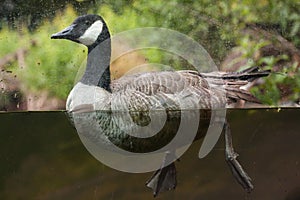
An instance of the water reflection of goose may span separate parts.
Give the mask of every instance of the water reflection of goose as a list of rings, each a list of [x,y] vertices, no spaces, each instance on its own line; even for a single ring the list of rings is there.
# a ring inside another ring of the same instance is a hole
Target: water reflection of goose
[[[78,113],[92,113],[83,115],[85,119],[89,119],[91,124],[87,123],[81,123],[82,128],[91,129],[90,135],[104,141],[108,139],[115,141],[115,144],[129,151],[138,152],[148,151],[162,146],[173,138],[172,134],[166,134],[167,131],[172,132],[170,128],[161,129],[160,135],[151,137],[147,142],[141,143],[134,141],[136,137],[127,135],[125,131],[132,131],[133,127],[129,125],[127,126],[123,116],[119,117],[117,113],[112,111],[128,111],[130,116],[130,120],[141,126],[147,125],[151,120],[149,117],[151,110],[167,110],[167,115],[165,119],[171,125],[168,127],[175,127],[178,119],[178,110],[199,109],[225,108],[228,103],[234,102],[240,99],[253,102],[259,102],[249,92],[239,88],[256,78],[268,75],[269,71],[259,71],[258,68],[250,68],[241,72],[233,73],[224,73],[220,72],[206,73],[201,73],[190,70],[140,73],[124,76],[117,80],[111,81],[110,74],[111,43],[109,30],[104,20],[99,15],[84,15],[76,19],[70,26],[59,32],[51,36],[52,39],[66,39],[86,45],[88,48],[88,57],[86,70],[82,78],[74,87],[68,97],[66,107],[69,112]],[[176,176],[174,162],[169,165],[163,165],[161,169],[157,170],[147,185],[153,189],[155,195],[164,190],[169,190],[176,187]],[[234,175],[242,186],[247,190],[251,190],[253,188],[250,177],[246,174],[236,159],[236,155],[231,147],[231,143],[228,126],[225,126],[225,133],[227,133],[226,154],[229,165]],[[92,130],[92,126],[103,129],[101,133],[107,133],[102,135],[95,134],[96,130]],[[97,126],[93,125],[93,119],[97,121]],[[124,127],[114,127],[116,124]],[[164,136],[168,137],[164,139],[159,138]],[[91,112],[96,110],[100,112]]]

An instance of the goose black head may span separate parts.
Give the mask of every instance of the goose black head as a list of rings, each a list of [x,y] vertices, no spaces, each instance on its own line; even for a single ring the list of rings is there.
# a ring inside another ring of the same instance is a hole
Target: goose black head
[[[99,15],[87,14],[89,15],[85,15],[81,16],[74,20],[72,24],[61,31],[52,35],[50,39],[65,39],[73,41],[85,45],[90,48],[91,47],[95,46],[105,40],[110,38],[110,35],[106,24],[102,17],[98,16]]]

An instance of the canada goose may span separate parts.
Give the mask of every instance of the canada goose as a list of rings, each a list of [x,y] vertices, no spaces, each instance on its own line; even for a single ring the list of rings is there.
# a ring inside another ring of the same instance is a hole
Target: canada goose
[[[88,14],[77,18],[70,26],[59,32],[52,35],[51,39],[67,39],[87,46],[88,50],[88,57],[86,70],[82,78],[74,87],[70,93],[67,100],[66,109],[70,112],[74,112],[98,110],[118,110],[143,111],[159,109],[166,109],[170,110],[183,109],[207,109],[219,107],[224,108],[227,104],[241,99],[253,102],[259,101],[247,91],[240,89],[240,87],[257,78],[269,75],[269,71],[261,71],[256,67],[250,68],[241,72],[231,73],[218,72],[208,73],[201,73],[191,70],[155,72],[140,73],[131,75],[124,76],[117,80],[111,81],[110,76],[110,63],[111,51],[110,34],[107,25],[101,16]],[[175,173],[175,167],[173,163],[168,166],[164,167],[156,172],[147,185],[154,190],[154,195],[156,195],[165,187],[169,189],[175,188],[176,184]],[[233,151],[233,149],[229,149],[229,166],[242,186],[247,190],[251,190],[253,187],[250,179],[235,159],[236,155]],[[170,179],[170,183],[164,179]],[[225,90],[226,96],[223,95]],[[224,129],[228,129],[227,125]]]

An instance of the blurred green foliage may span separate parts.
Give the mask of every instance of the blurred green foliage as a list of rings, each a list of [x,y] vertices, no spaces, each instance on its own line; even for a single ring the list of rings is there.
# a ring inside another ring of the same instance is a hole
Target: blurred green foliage
[[[248,61],[246,66],[261,65],[261,62],[267,68],[271,68],[278,62],[278,57],[264,57],[253,62],[252,55],[265,45],[270,41],[261,40],[257,42],[253,41],[242,31],[250,24],[255,24],[271,29],[292,43],[296,48],[300,49],[300,4],[298,0],[283,1],[277,0],[265,0],[259,1],[255,0],[239,1],[241,0],[218,1],[205,0],[193,1],[187,0],[183,1],[175,0],[166,1],[158,0],[148,1],[144,0],[118,1],[105,0],[107,1],[94,1],[90,5],[91,12],[100,14],[107,22],[112,34],[140,27],[161,27],[173,29],[189,36],[204,46],[218,66],[233,47],[238,46],[243,50],[242,54]],[[36,91],[47,90],[50,94],[59,98],[65,99],[73,85],[79,67],[84,60],[86,53],[85,47],[66,41],[56,41],[50,40],[50,35],[60,30],[71,23],[78,14],[72,6],[68,6],[62,11],[56,12],[55,17],[47,19],[47,15],[33,31],[22,24],[16,29],[9,28],[2,23],[2,28],[0,32],[0,57],[21,48],[28,49],[25,60],[26,66],[20,66],[15,62],[6,67],[14,71],[23,83],[24,91]],[[265,103],[276,106],[282,95],[277,85],[286,85],[293,93],[289,98],[293,100],[299,98],[300,74],[297,62],[284,67],[284,73],[292,76],[273,74],[267,78],[265,85],[253,88],[253,93]],[[146,56],[156,62],[163,62],[164,57],[157,51],[148,51]],[[166,60],[178,68],[177,63],[168,59]],[[279,55],[280,59],[290,59],[285,55]]]
[[[5,38],[5,44],[0,46],[2,56],[8,53],[16,51],[19,48],[23,48],[27,50],[27,54],[25,56],[25,66],[19,66],[17,62],[13,62],[7,68],[13,71],[22,82],[25,91],[32,91],[37,92],[43,90],[47,90],[51,95],[66,99],[68,91],[72,88],[77,69],[78,61],[82,61],[85,55],[83,47],[71,43],[67,46],[65,42],[56,43],[54,44],[50,39],[50,34],[62,28],[76,17],[75,12],[69,7],[64,13],[64,17],[60,19],[59,14],[52,22],[46,21],[38,28],[33,33],[29,33],[27,29],[23,28],[18,30],[10,30],[6,28],[1,30],[0,35],[1,39]]]
[[[295,62],[293,66],[285,66],[281,73],[273,73],[266,79],[264,83],[258,86],[251,89],[252,93],[265,104],[277,106],[282,99],[284,95],[285,96],[283,100],[286,102],[299,102],[300,96],[300,69],[297,65]],[[276,62],[276,58],[272,57],[263,57],[260,61],[265,62],[267,59],[270,64]],[[268,65],[264,68],[271,68],[273,65]]]

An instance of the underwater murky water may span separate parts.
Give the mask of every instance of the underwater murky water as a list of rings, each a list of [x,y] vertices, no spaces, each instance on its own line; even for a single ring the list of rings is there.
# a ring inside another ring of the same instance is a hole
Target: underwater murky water
[[[120,172],[105,166],[93,157],[84,147],[75,129],[69,121],[66,112],[28,112],[0,113],[0,199],[134,199],[153,199],[152,191],[144,185],[152,173],[130,173]],[[227,118],[230,124],[235,149],[239,154],[239,160],[252,179],[255,187],[251,194],[246,193],[233,177],[225,161],[224,154],[224,140],[222,135],[214,149],[204,159],[199,159],[198,155],[202,140],[195,141],[186,153],[180,158],[180,162],[176,162],[178,183],[175,191],[164,192],[157,198],[168,199],[180,199],[184,198],[193,199],[300,199],[300,193],[300,109],[233,109],[227,111]]]

